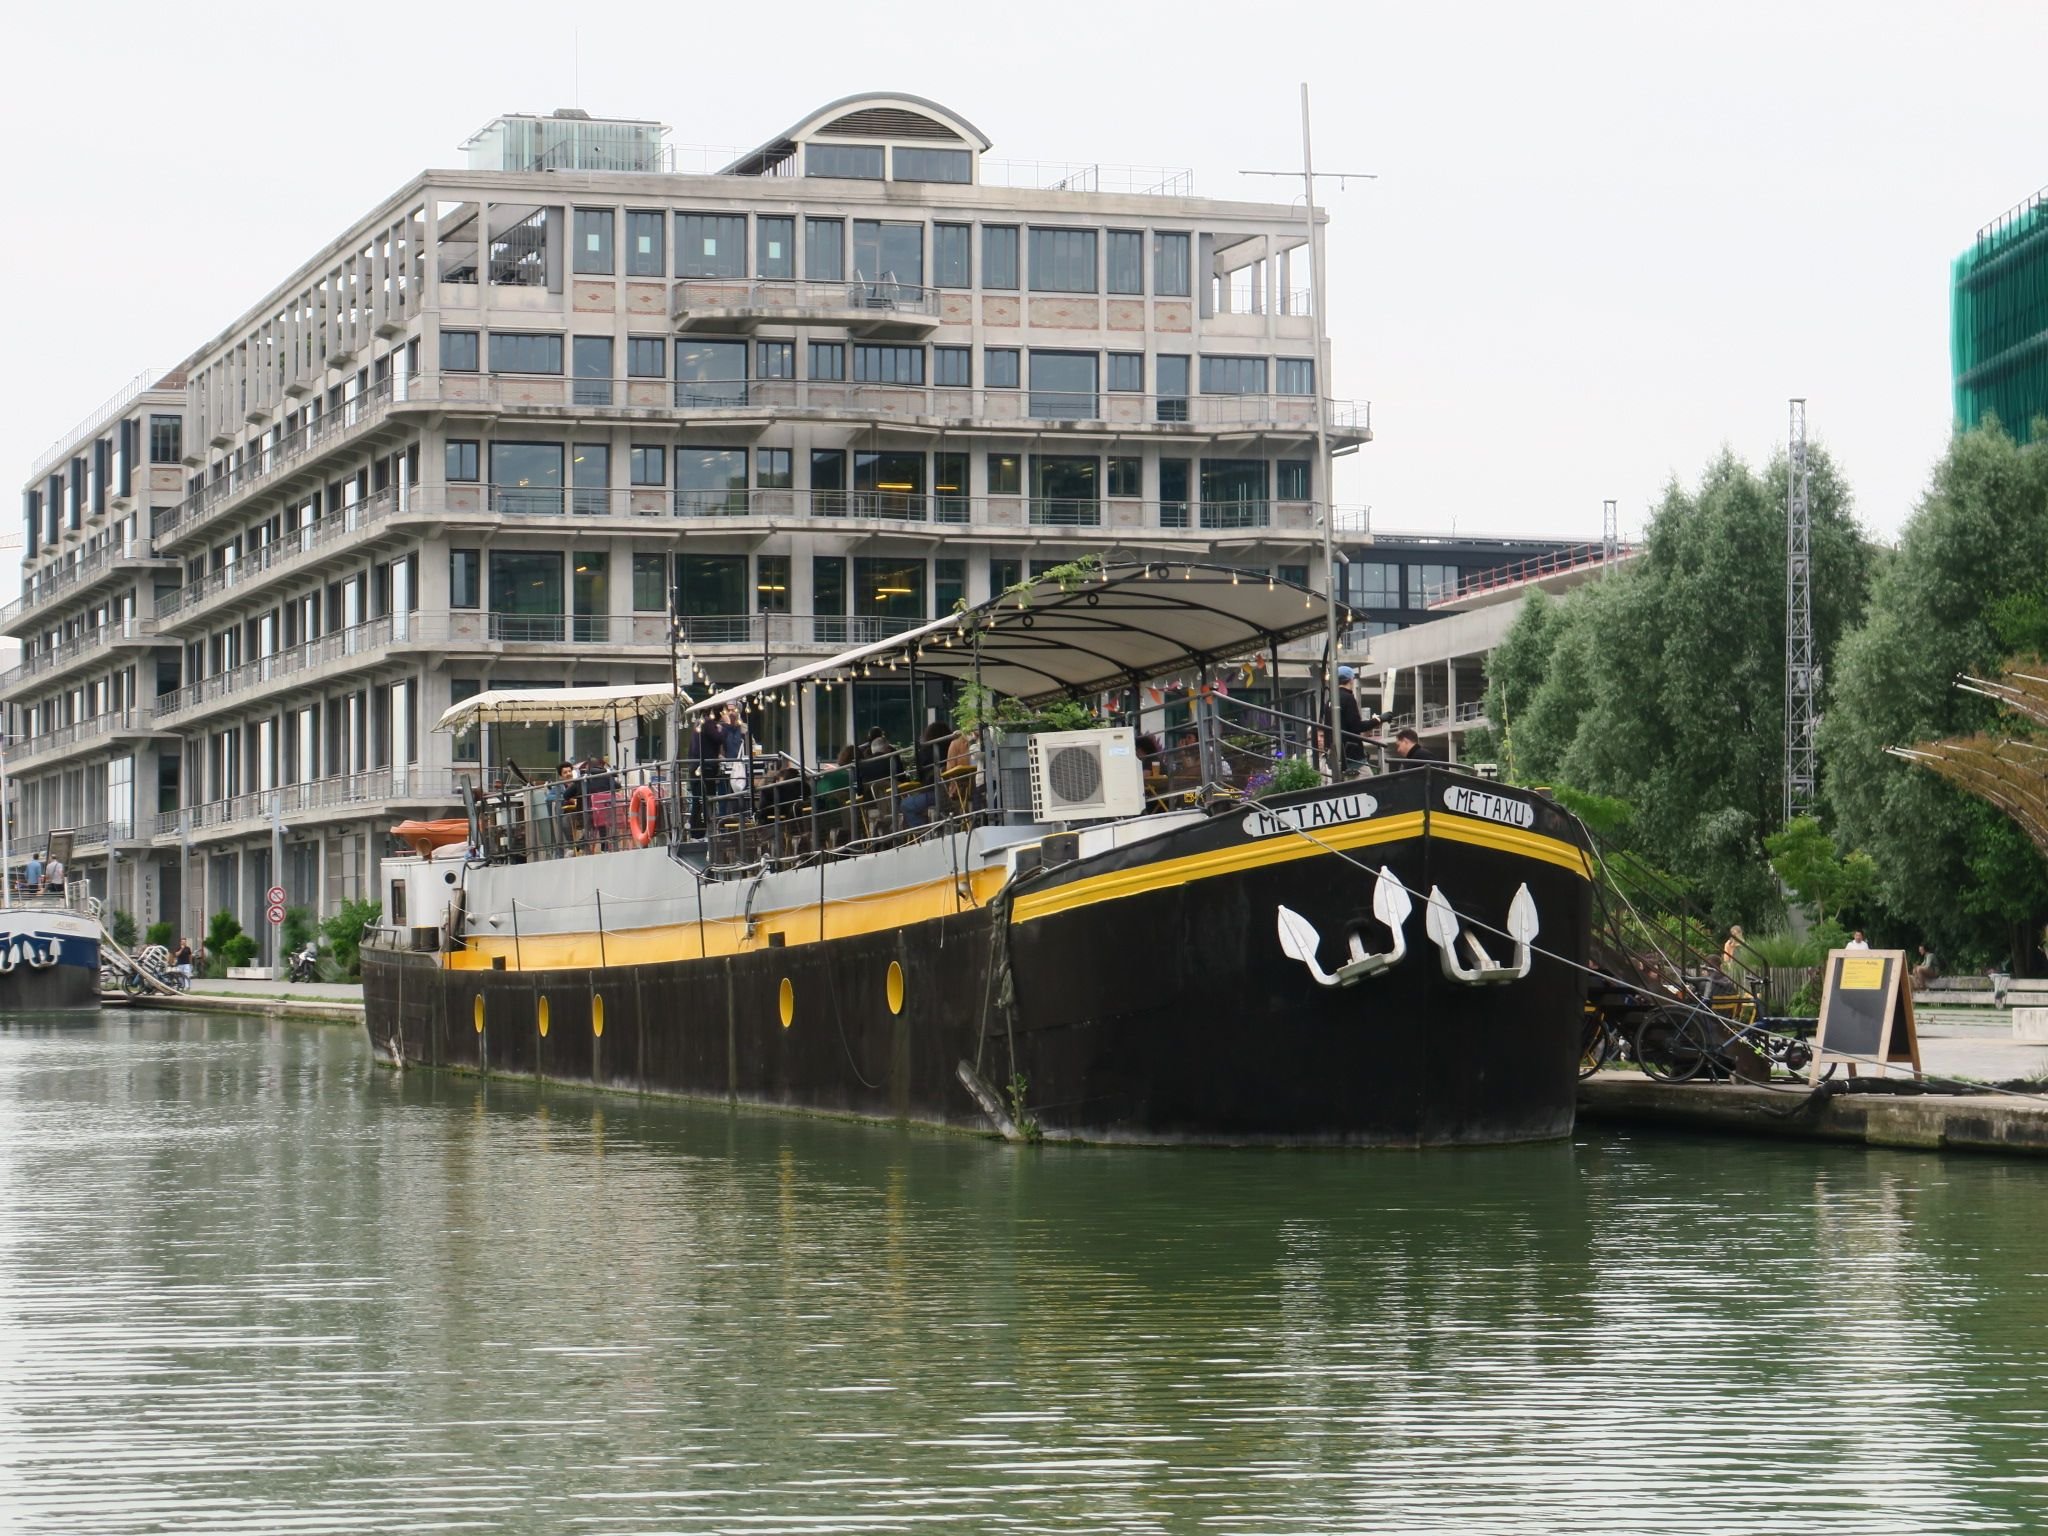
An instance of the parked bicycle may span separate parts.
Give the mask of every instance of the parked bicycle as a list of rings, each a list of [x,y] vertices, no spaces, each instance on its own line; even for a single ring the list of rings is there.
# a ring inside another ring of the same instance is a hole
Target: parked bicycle
[[[1639,1025],[1634,1040],[1635,1057],[1645,1074],[1658,1081],[1681,1084],[1702,1077],[1719,1081],[1743,1075],[1756,1059],[1797,1076],[1813,1063],[1812,1047],[1804,1038],[1767,1029],[1764,1024],[1792,1021],[1731,1019],[1697,1005],[1671,1004],[1652,1011]],[[1832,1077],[1836,1064],[1831,1062],[1820,1074],[1820,1081]]]

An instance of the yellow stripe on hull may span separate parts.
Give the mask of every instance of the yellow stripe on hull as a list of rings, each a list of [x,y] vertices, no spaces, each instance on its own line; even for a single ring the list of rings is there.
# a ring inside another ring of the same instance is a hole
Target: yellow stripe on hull
[[[1315,839],[1282,835],[1240,846],[1154,863],[1073,882],[1041,893],[1019,896],[1012,912],[1019,923],[1103,902],[1199,880],[1316,856],[1331,850],[1350,850],[1423,835],[1424,812],[1411,813],[1334,826],[1314,833]],[[1427,818],[1431,835],[1545,860],[1591,879],[1591,864],[1584,850],[1552,837],[1437,811]]]
[[[584,932],[513,936],[496,933],[471,937],[467,948],[443,957],[449,970],[489,970],[500,956],[507,971],[535,971],[649,964],[701,957],[720,957],[768,949],[770,936],[778,933],[789,947],[904,927],[984,906],[1002,886],[1007,872],[991,867],[962,876],[969,893],[961,895],[952,876],[905,889],[866,896],[832,898],[823,903],[755,914],[751,920],[734,917],[630,929]]]

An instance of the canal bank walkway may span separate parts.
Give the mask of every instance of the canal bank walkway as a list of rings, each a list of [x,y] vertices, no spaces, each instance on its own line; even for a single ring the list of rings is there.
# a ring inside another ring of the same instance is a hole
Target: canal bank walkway
[[[1633,1068],[1602,1072],[1580,1085],[1579,1108],[1581,1122],[1650,1125],[1748,1135],[1860,1142],[1877,1146],[1963,1149],[2048,1157],[2048,1042],[2017,1041],[2009,1023],[1980,1022],[1975,1016],[1947,1018],[1931,1007],[1919,1013],[1918,1027],[1923,1073],[1932,1092],[1848,1091],[1844,1068],[1815,1095],[1796,1080],[1781,1080],[1768,1087],[1741,1083],[1658,1084]],[[1945,1085],[1998,1087],[2000,1092],[1938,1092]]]
[[[211,979],[194,980],[191,991],[180,995],[147,997],[136,1001],[135,1006],[168,1008],[193,1011],[249,1012],[322,1021],[360,1023],[363,1017],[363,989],[360,983],[333,983]]]

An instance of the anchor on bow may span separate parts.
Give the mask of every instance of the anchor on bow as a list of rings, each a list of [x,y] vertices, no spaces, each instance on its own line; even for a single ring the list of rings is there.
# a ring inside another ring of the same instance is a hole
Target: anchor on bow
[[[1382,953],[1368,953],[1361,933],[1355,925],[1346,936],[1351,959],[1333,974],[1322,971],[1317,958],[1322,939],[1309,920],[1282,904],[1278,909],[1277,924],[1282,949],[1289,957],[1305,964],[1318,984],[1325,987],[1349,986],[1392,969],[1406,956],[1404,926],[1413,909],[1407,890],[1388,867],[1382,866],[1371,900],[1374,917],[1392,932],[1392,948]]]
[[[1510,904],[1504,929],[1516,945],[1512,961],[1504,966],[1492,958],[1474,933],[1465,930],[1461,935],[1474,963],[1470,968],[1459,960],[1460,919],[1438,887],[1432,886],[1425,911],[1425,931],[1438,948],[1445,978],[1466,985],[1500,985],[1526,978],[1532,960],[1531,944],[1539,930],[1537,909],[1526,884],[1520,885]]]

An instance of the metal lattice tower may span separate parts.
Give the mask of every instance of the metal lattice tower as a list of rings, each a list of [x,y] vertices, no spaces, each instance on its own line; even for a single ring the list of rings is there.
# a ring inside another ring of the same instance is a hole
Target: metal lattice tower
[[[1814,650],[1810,558],[1810,530],[1805,399],[1791,399],[1788,468],[1786,572],[1786,671],[1784,809],[1785,820],[1814,813],[1817,783],[1815,735],[1818,678]]]
[[[1603,501],[1603,527],[1602,542],[1603,576],[1606,568],[1610,568],[1618,555],[1619,544],[1618,529],[1618,502],[1612,498]]]

